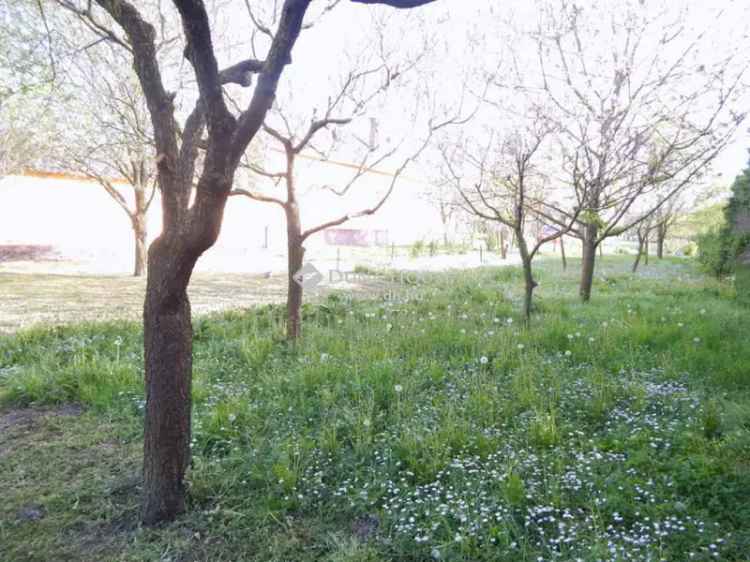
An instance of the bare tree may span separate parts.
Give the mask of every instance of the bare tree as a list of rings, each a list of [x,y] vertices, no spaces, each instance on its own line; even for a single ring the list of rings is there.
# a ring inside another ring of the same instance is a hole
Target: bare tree
[[[60,102],[70,111],[75,104],[78,119],[62,132],[57,143],[58,160],[63,167],[80,172],[99,184],[128,217],[134,238],[134,276],[145,275],[147,264],[147,213],[156,191],[156,167],[153,136],[145,99],[122,54],[105,43],[98,49],[89,48],[73,68],[66,72],[76,100],[73,104],[68,96]],[[125,183],[133,196],[127,198],[120,187]]]
[[[173,519],[186,508],[184,477],[190,458],[192,347],[192,333],[190,305],[186,290],[197,259],[217,241],[223,213],[239,163],[249,144],[261,127],[274,99],[279,79],[286,65],[291,63],[291,53],[311,4],[310,0],[285,0],[265,58],[244,58],[220,70],[208,13],[202,0],[174,0],[185,37],[185,57],[192,66],[200,96],[181,128],[175,110],[175,93],[167,91],[157,48],[157,29],[134,4],[126,0],[104,0],[88,1],[58,0],[59,4],[75,12],[101,40],[110,41],[129,52],[148,107],[152,123],[164,230],[149,248],[147,288],[144,309],[144,331],[146,395],[144,453],[144,491],[142,518],[147,525]],[[251,99],[237,115],[230,110],[223,91],[227,83],[249,88],[253,74],[258,74]],[[403,7],[426,3],[425,0],[384,0],[380,2]],[[200,171],[196,164],[200,146],[206,150]]]
[[[287,228],[287,339],[294,341],[301,335],[303,286],[297,276],[304,264],[305,249],[304,244],[310,237],[327,229],[344,224],[356,218],[370,216],[379,211],[393,193],[400,177],[407,168],[421,153],[434,130],[449,123],[430,124],[424,142],[401,160],[397,167],[390,175],[391,179],[384,191],[375,198],[370,206],[335,217],[315,225],[303,228],[300,215],[301,203],[298,194],[298,179],[296,171],[297,158],[319,133],[330,127],[342,127],[351,123],[352,117],[332,117],[340,100],[344,98],[349,87],[349,78],[346,86],[329,104],[322,119],[312,119],[305,133],[297,138],[290,129],[284,133],[268,125],[263,125],[264,132],[281,145],[285,159],[284,171],[270,172],[253,165],[249,166],[255,173],[273,180],[281,180],[284,186],[284,196],[280,197],[243,189],[234,189],[230,195],[243,195],[257,201],[279,205],[283,209]],[[353,174],[344,185],[337,187],[327,186],[329,191],[339,196],[344,196],[356,187],[358,181],[373,171],[380,172],[377,168],[392,159],[401,142],[392,147],[386,146],[380,151],[376,145],[367,146],[363,156],[359,161]],[[333,134],[333,146],[347,139],[339,134]],[[331,147],[322,156],[323,161],[329,160]],[[388,70],[384,67],[386,81],[392,80]]]
[[[633,229],[635,233],[637,241],[637,247],[636,258],[632,266],[632,272],[636,273],[642,257],[645,257],[645,264],[648,265],[649,257],[649,242],[653,232],[656,227],[654,223],[654,217],[653,215],[635,224]]]
[[[670,10],[654,13],[641,2],[629,1],[617,6],[609,4],[584,9],[565,0],[548,4],[535,36],[542,79],[541,87],[557,112],[556,124],[561,134],[564,180],[581,195],[582,209],[570,234],[582,240],[583,260],[579,292],[584,302],[590,299],[597,249],[606,238],[624,233],[652,216],[679,192],[698,180],[732,137],[746,115],[733,109],[739,100],[740,82],[747,64],[736,64],[736,53],[712,53],[706,41],[708,30],[691,38],[682,12]],[[565,225],[572,216],[548,201],[538,200],[540,214],[552,222]],[[637,202],[650,197],[653,205],[638,207]],[[603,44],[603,33],[610,39]]]
[[[686,192],[681,192],[668,200],[665,204],[658,208],[653,217],[656,247],[656,255],[658,259],[662,259],[664,254],[665,243],[672,229],[691,206],[694,208],[704,202],[706,198]]]
[[[537,112],[529,115],[523,121],[527,124],[498,133],[490,129],[489,138],[483,149],[466,142],[450,149],[443,149],[446,166],[459,193],[466,211],[486,221],[492,221],[509,228],[515,237],[522,263],[525,289],[523,311],[525,322],[529,322],[531,317],[533,293],[537,285],[533,271],[532,262],[542,245],[558,238],[571,229],[579,214],[577,203],[561,202],[557,205],[565,210],[565,215],[556,218],[559,223],[564,225],[545,236],[540,236],[531,244],[526,237],[536,202],[542,199],[542,193],[548,193],[548,180],[541,167],[536,164],[543,152],[543,145],[553,134],[545,118]],[[509,119],[497,118],[493,121],[507,125]],[[563,216],[569,216],[567,223],[563,223]]]

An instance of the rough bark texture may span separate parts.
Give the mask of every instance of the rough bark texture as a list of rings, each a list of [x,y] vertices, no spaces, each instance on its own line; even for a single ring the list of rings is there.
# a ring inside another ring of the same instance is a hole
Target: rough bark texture
[[[176,257],[172,247],[162,239],[152,245],[149,255],[149,271],[144,312],[144,331],[146,400],[144,446],[144,492],[141,518],[146,526],[172,519],[185,510],[185,488],[183,479],[190,460],[192,352],[192,334],[190,306],[186,291],[191,267]]]
[[[581,277],[579,289],[580,298],[585,302],[589,302],[593,283],[593,278],[595,267],[597,243],[596,244],[597,227],[593,225],[586,225],[584,235],[582,242],[582,258]]]

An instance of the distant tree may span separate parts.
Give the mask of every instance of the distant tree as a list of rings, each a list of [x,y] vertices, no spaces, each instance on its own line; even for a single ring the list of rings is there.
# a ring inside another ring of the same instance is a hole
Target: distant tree
[[[87,50],[85,56],[79,58],[77,66],[67,72],[67,86],[72,95],[60,102],[68,111],[75,106],[77,118],[60,134],[55,147],[56,159],[63,168],[81,173],[99,184],[127,216],[131,226],[134,242],[133,276],[144,276],[147,266],[147,213],[156,192],[156,156],[150,118],[142,91],[121,52],[106,43]],[[125,197],[121,189],[124,184],[133,196]]]
[[[684,24],[687,11],[666,9],[657,13],[635,0],[619,3],[605,2],[584,9],[577,4],[562,0],[545,3],[535,37],[542,80],[539,86],[546,94],[550,106],[555,108],[555,120],[562,142],[565,181],[579,192],[585,190],[582,209],[570,234],[582,240],[583,258],[579,293],[584,302],[590,300],[597,249],[607,237],[620,235],[653,216],[677,194],[701,178],[714,159],[730,141],[746,115],[736,109],[747,64],[740,62],[736,44],[731,52],[718,52],[708,40],[709,31],[691,35],[690,27]],[[565,225],[572,216],[549,201],[539,200],[540,210],[552,222]],[[653,202],[648,206],[639,204],[647,198]]]
[[[653,217],[653,229],[655,237],[656,249],[656,257],[663,260],[666,241],[672,229],[685,212],[688,205],[688,200],[683,192],[672,197],[663,205],[656,210]]]
[[[489,131],[489,139],[484,146],[479,146],[473,141],[466,141],[451,147],[444,147],[445,163],[466,211],[486,221],[499,223],[501,229],[506,226],[513,234],[521,258],[524,276],[524,298],[523,313],[526,323],[531,319],[533,293],[538,284],[534,277],[532,262],[541,247],[568,232],[578,216],[576,201],[558,202],[559,207],[565,209],[565,216],[571,216],[566,225],[561,217],[556,217],[559,224],[563,225],[546,235],[532,238],[532,243],[526,238],[530,223],[535,217],[536,202],[543,198],[543,193],[548,193],[549,178],[545,175],[543,167],[537,164],[543,154],[545,141],[550,141],[554,134],[546,120],[539,112],[533,110],[518,118],[522,124],[514,128],[508,126],[509,120],[498,115],[493,121],[507,128],[500,133]]]
[[[642,257],[645,257],[645,264],[648,265],[649,259],[649,241],[656,227],[655,220],[653,216],[639,222],[633,227],[637,240],[637,246],[636,257],[632,266],[632,272],[636,273]]]
[[[55,122],[51,115],[49,103],[57,76],[57,64],[55,58],[55,47],[57,39],[48,25],[45,15],[38,3],[25,0],[6,0],[0,4],[0,177],[18,172],[38,158],[50,141],[54,138]]]

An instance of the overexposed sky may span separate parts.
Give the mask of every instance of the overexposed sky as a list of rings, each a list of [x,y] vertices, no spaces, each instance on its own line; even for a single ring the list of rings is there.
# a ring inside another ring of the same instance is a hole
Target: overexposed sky
[[[539,22],[542,3],[523,0],[505,0],[501,3],[490,0],[439,0],[417,10],[399,11],[384,7],[371,8],[345,1],[318,20],[315,6],[323,6],[323,2],[314,2],[310,20],[317,20],[314,26],[302,33],[293,52],[293,64],[286,68],[277,99],[286,112],[298,116],[300,125],[336,91],[346,73],[367,58],[367,53],[377,51],[378,27],[382,29],[382,41],[395,60],[406,59],[421,51],[427,41],[433,50],[421,63],[418,71],[411,74],[412,81],[374,103],[367,115],[377,116],[380,134],[396,138],[420,136],[419,118],[408,120],[415,110],[408,93],[416,80],[428,85],[433,114],[446,115],[464,99],[465,107],[470,105],[471,97],[463,86],[468,82],[475,92],[482,73],[494,68],[499,58],[507,57],[507,38],[513,33],[521,34],[534,30]],[[750,2],[739,0],[642,0],[643,9],[656,18],[665,10],[676,17],[681,14],[685,41],[703,33],[701,56],[707,58],[724,56],[733,49],[740,53],[750,52],[748,25],[750,21]],[[746,165],[750,136],[747,132],[749,121],[740,128],[734,142],[715,163],[715,171],[728,181]],[[240,38],[247,33],[248,18],[243,2],[234,2],[226,13],[232,14],[230,36],[237,37],[237,47],[227,54],[226,64],[242,55],[247,43]],[[615,0],[585,0],[574,2],[584,10],[617,10],[622,3]],[[610,32],[602,22],[601,48],[606,50]],[[350,128],[363,132],[370,123],[365,116]],[[539,80],[534,65],[528,65],[529,81]],[[658,44],[658,36],[645,37],[647,43]],[[429,112],[422,106],[420,116],[423,124]],[[260,9],[256,11],[269,22],[270,15]],[[257,43],[262,51],[264,47],[262,40]],[[750,84],[750,75],[743,82]],[[269,6],[269,2],[254,3]]]
[[[372,117],[377,119],[379,140],[402,148],[386,168],[392,169],[424,139],[428,117],[436,120],[471,110],[486,75],[502,64],[501,81],[513,55],[518,59],[525,84],[540,84],[538,61],[528,34],[538,27],[544,10],[556,8],[558,0],[439,0],[414,10],[396,10],[385,6],[371,7],[343,0],[320,18],[321,10],[330,3],[325,0],[314,0],[308,14],[313,26],[303,31],[293,51],[293,63],[286,68],[277,95],[278,104],[300,135],[313,115],[319,116],[329,98],[337,93],[348,72],[377,63],[377,54],[381,49],[388,53],[389,65],[399,70],[422,53],[420,64],[373,101],[351,125],[341,129],[343,135],[355,133],[362,138],[368,134]],[[724,57],[731,49],[743,55],[738,60],[748,62],[750,1],[734,0],[626,0],[641,8],[648,19],[666,12],[680,20],[686,39],[705,33],[700,56],[706,59]],[[252,25],[243,0],[215,0],[212,12],[214,39],[221,67],[251,56]],[[180,56],[181,49],[174,49],[171,67],[165,71],[169,88],[176,90],[183,115],[194,103],[194,78],[188,64]],[[715,170],[730,179],[746,164],[750,121],[741,127],[734,142],[716,162]],[[575,0],[585,15],[622,10],[623,0]],[[258,17],[273,29],[273,6],[282,4],[280,0],[250,0]],[[591,49],[605,55],[613,34],[604,18],[592,19],[601,24],[600,39]],[[477,119],[461,131],[465,134],[482,134],[478,127],[494,126],[490,117],[482,116],[483,124]],[[351,143],[345,142],[332,158],[356,160]],[[229,86],[228,91],[243,106],[252,90]],[[264,57],[269,40],[262,34],[256,34],[257,57]],[[645,37],[645,44],[658,45],[658,36]],[[273,112],[268,121],[279,127],[283,124]],[[337,117],[348,117],[346,103]],[[369,89],[378,82],[378,76],[371,78]],[[443,134],[460,133],[456,128]]]

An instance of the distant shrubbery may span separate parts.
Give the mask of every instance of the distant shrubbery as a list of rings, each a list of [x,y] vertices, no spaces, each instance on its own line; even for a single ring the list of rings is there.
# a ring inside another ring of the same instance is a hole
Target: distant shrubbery
[[[700,235],[697,240],[698,244],[698,260],[706,271],[718,277],[730,275],[735,273],[737,257],[745,251],[750,244],[750,232],[738,232],[736,227],[739,218],[746,214],[750,216],[750,165],[734,180],[732,187],[732,194],[724,212],[724,220],[722,225]]]
[[[713,275],[720,277],[731,275],[735,273],[736,258],[750,242],[750,234],[740,235],[734,233],[730,225],[726,224],[719,228],[713,229],[698,236],[697,240],[698,246],[697,258],[704,270]]]

